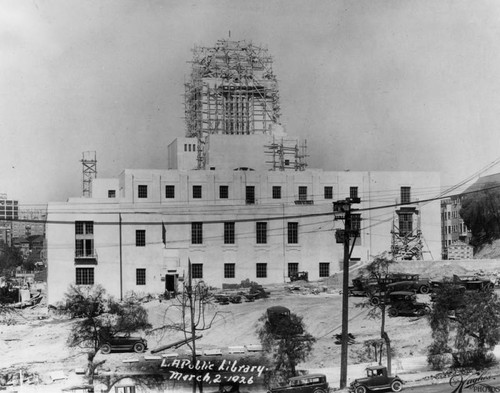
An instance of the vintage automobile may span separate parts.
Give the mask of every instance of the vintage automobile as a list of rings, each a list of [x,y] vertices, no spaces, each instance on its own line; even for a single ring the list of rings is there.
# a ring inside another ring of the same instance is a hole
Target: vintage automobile
[[[391,317],[404,316],[422,316],[430,313],[431,309],[426,303],[417,302],[415,292],[403,291],[396,291],[388,294],[388,298],[390,299],[390,307],[387,314]]]
[[[147,341],[141,337],[137,336],[131,336],[128,334],[117,334],[104,341],[101,345],[100,350],[102,354],[108,354],[112,351],[120,351],[142,353],[147,349]]]
[[[267,314],[267,319],[266,323],[269,327],[269,331],[278,336],[286,335],[291,334],[300,335],[304,333],[301,327],[292,325],[290,314],[290,310],[288,308],[281,306],[274,306],[270,307],[266,310]]]
[[[389,389],[394,392],[400,392],[403,388],[403,381],[397,376],[388,376],[387,369],[385,366],[371,366],[366,369],[367,377],[354,380],[349,387],[349,392],[354,393],[365,393],[369,391],[376,391]]]
[[[430,292],[431,288],[430,284],[430,280],[421,276],[417,274],[403,273],[390,273],[386,275],[386,278],[392,280],[393,283],[400,282],[406,282],[411,283],[411,289],[417,292],[422,294],[426,294]]]
[[[286,386],[283,386],[272,388],[267,393],[327,393],[329,390],[329,385],[324,374],[309,374],[306,375],[295,377],[290,378]]]

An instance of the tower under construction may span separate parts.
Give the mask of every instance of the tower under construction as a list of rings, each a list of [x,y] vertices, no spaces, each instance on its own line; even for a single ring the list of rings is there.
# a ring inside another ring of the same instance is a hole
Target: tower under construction
[[[234,135],[250,135],[257,134],[272,135],[274,127],[278,127],[280,114],[278,84],[272,69],[272,59],[267,50],[246,41],[235,41],[221,40],[213,47],[195,47],[193,51],[192,69],[190,79],[185,85],[185,114],[187,126],[186,137],[197,137],[197,169],[205,169],[211,134]]]

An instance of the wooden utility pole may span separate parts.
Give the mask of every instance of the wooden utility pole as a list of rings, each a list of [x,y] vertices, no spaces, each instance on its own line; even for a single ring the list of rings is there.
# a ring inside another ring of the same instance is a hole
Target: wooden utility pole
[[[349,269],[350,256],[352,249],[350,251],[350,239],[352,235],[357,235],[357,229],[352,230],[351,219],[351,203],[360,203],[360,198],[347,198],[344,200],[334,202],[334,211],[335,219],[344,219],[344,230],[337,231],[336,235],[337,243],[342,242],[344,246],[343,267],[342,302],[342,326],[341,351],[340,389],[345,389],[347,382],[348,348],[348,305]]]

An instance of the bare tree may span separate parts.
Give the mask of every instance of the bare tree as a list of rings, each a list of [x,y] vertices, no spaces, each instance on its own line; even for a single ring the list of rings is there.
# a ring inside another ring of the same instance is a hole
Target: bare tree
[[[186,340],[186,345],[190,348],[192,365],[196,363],[196,340],[201,332],[211,329],[216,320],[223,317],[223,312],[215,308],[213,294],[204,282],[200,281],[193,283],[192,274],[191,262],[188,263],[188,276],[187,281],[183,281],[183,288],[172,300],[165,312],[165,322],[163,326],[153,329],[153,331],[172,331],[181,332]],[[201,393],[203,390],[203,382],[193,379],[193,392],[196,392],[197,386]]]

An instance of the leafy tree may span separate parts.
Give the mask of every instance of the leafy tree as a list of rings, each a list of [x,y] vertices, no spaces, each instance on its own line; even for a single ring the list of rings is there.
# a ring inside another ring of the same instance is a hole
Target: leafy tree
[[[147,311],[139,304],[131,299],[119,303],[107,296],[104,288],[99,285],[88,287],[75,286],[71,285],[65,296],[66,306],[65,312],[77,319],[72,326],[67,342],[69,347],[78,347],[86,349],[88,362],[87,374],[90,385],[93,385],[95,371],[97,367],[103,364],[105,359],[95,363],[95,358],[103,342],[118,333],[129,333],[139,330],[148,329],[152,326],[148,323]]]
[[[434,340],[429,349],[428,362],[434,366],[443,366],[435,358],[453,350],[449,348],[449,333],[451,325],[456,327],[456,334],[454,342],[455,351],[453,355],[455,366],[483,368],[491,362],[488,352],[493,347],[500,342],[500,302],[497,294],[491,290],[471,291],[466,292],[458,286],[446,281],[435,293],[434,304],[429,320]]]
[[[468,194],[462,197],[460,215],[472,233],[471,244],[477,249],[493,240],[500,238],[500,188],[494,187],[490,184],[486,183],[480,191]]]
[[[9,277],[13,275],[13,271],[14,271],[16,267],[22,265],[23,261],[22,256],[20,252],[17,248],[6,246],[8,245],[0,246],[0,275]]]
[[[293,313],[290,313],[289,319],[281,319],[275,324],[271,324],[266,313],[259,319],[260,325],[257,331],[264,352],[268,357],[266,362],[272,366],[274,378],[287,380],[289,378],[296,375],[296,367],[298,363],[305,360],[309,355],[316,340],[312,335],[306,332],[304,327],[303,318]]]

